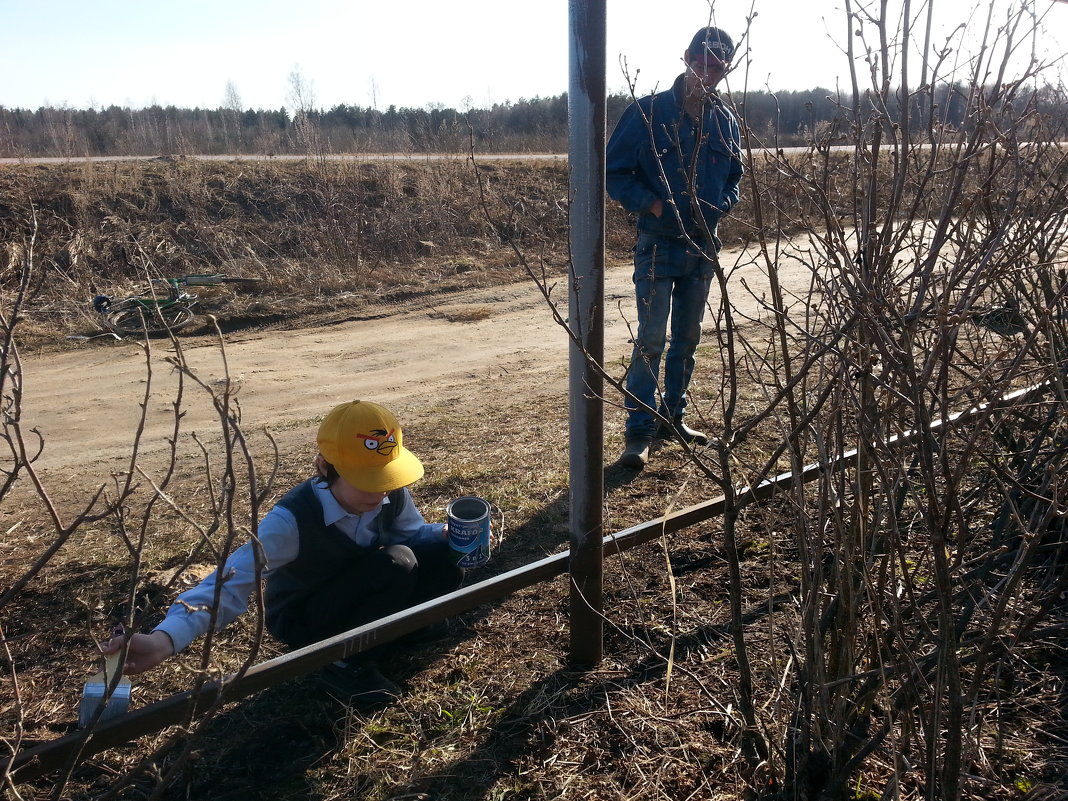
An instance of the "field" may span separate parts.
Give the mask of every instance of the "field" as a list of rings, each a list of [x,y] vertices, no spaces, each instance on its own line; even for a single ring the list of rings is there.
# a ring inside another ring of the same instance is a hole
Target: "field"
[[[308,473],[315,428],[323,411],[354,396],[394,407],[428,472],[413,492],[430,520],[459,494],[482,494],[499,509],[497,552],[473,582],[561,550],[568,545],[567,343],[541,290],[566,309],[567,169],[509,163],[363,165],[203,164],[181,160],[132,165],[0,169],[0,223],[9,254],[4,279],[8,363],[20,376],[18,431],[39,434],[44,449],[4,487],[0,519],[4,531],[1,615],[12,701],[2,706],[6,742],[27,746],[70,732],[82,681],[94,669],[93,639],[130,611],[147,628],[238,531],[224,513],[249,516],[251,494],[268,504]],[[568,585],[560,579],[453,618],[450,638],[428,647],[395,650],[386,666],[407,690],[400,702],[373,716],[358,715],[326,696],[312,675],[227,706],[209,719],[87,758],[67,777],[50,776],[8,788],[24,797],[544,799],[923,798],[952,748],[943,728],[963,706],[967,733],[958,778],[965,798],[1068,797],[1063,642],[1064,547],[1059,486],[1032,483],[1010,441],[1030,438],[1056,467],[1064,442],[1055,398],[917,448],[915,460],[874,450],[863,470],[717,518],[608,560],[605,573],[605,660],[587,671],[568,664]],[[669,444],[640,475],[606,465],[605,529],[617,531],[834,452],[831,434],[856,445],[869,390],[882,416],[878,430],[898,432],[920,423],[925,404],[896,403],[913,368],[953,410],[1058,374],[1060,288],[1023,331],[993,331],[995,271],[970,312],[929,311],[916,335],[917,366],[893,364],[879,349],[878,315],[893,312],[893,293],[852,294],[848,270],[813,226],[808,199],[787,193],[771,169],[746,191],[790,217],[761,223],[752,199],[722,228],[724,283],[715,290],[694,386],[695,419],[725,442],[693,455]],[[199,323],[172,340],[103,337],[88,303],[94,294],[126,292],[143,278],[218,271],[264,279],[261,287],[203,290]],[[136,705],[188,688],[198,674],[236,671],[256,646],[259,660],[280,652],[249,615],[219,636],[206,656],[196,648],[136,681]],[[623,374],[634,315],[629,283],[627,220],[614,208],[608,219],[605,368],[610,380]],[[606,463],[621,446],[622,396],[606,389]],[[1018,542],[997,520],[1020,489],[1025,495],[1007,513],[1026,522]],[[239,442],[212,404],[221,397],[239,408]],[[925,365],[923,354],[955,366],[942,384]],[[25,584],[18,583],[50,544],[66,541]],[[956,647],[946,646],[941,613],[961,627]],[[963,297],[948,268],[938,275],[948,297]],[[971,253],[963,230],[954,242],[960,263]],[[851,590],[867,600],[819,605]],[[851,545],[849,536],[867,525],[878,534]],[[962,705],[935,691],[955,687]]]

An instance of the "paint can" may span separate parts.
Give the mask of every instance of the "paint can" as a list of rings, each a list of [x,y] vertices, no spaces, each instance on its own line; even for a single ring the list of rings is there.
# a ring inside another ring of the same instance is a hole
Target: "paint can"
[[[475,496],[464,496],[454,500],[447,506],[446,513],[448,520],[448,535],[449,545],[458,566],[465,569],[482,566],[488,561],[490,554],[490,504],[485,500]]]

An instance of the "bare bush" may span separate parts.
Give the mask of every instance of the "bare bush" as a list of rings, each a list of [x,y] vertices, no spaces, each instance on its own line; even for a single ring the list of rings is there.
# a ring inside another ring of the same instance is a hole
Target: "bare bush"
[[[731,266],[766,271],[772,285],[763,321],[738,319],[724,272],[715,319],[718,382],[703,420],[718,434],[710,452],[694,456],[728,499],[724,536],[731,577],[739,704],[759,775],[792,798],[844,798],[858,786],[880,788],[883,797],[959,798],[984,793],[1023,770],[1003,744],[1028,724],[999,677],[1025,672],[1029,654],[1054,646],[1060,627],[1050,618],[1060,603],[1051,565],[1063,558],[1063,491],[1049,477],[1064,469],[1065,221],[1063,122],[1043,112],[1042,64],[1017,56],[1038,30],[1025,7],[998,20],[992,3],[984,46],[971,62],[961,100],[968,108],[967,126],[955,131],[942,123],[932,87],[961,75],[944,75],[944,50],[913,24],[908,2],[896,23],[883,3],[846,2],[846,17],[868,74],[851,65],[852,92],[833,98],[841,111],[830,125],[812,131],[806,156],[785,155],[751,133],[752,261]],[[797,602],[772,622],[746,625],[736,520],[756,514],[770,531],[789,532],[781,556],[797,565]],[[845,466],[810,484],[799,484],[761,514],[733,502],[739,485],[754,485],[787,468],[799,474],[811,461]],[[789,264],[802,264],[812,277],[808,296],[784,297],[776,273]],[[762,464],[738,459],[753,437],[770,426],[784,441]],[[1012,390],[1042,383],[1045,395],[1003,400]],[[743,373],[764,386],[764,397],[743,397]],[[955,414],[977,407],[982,410],[957,423]],[[909,65],[918,52],[919,83]],[[904,449],[894,439],[915,432]]]
[[[208,385],[187,365],[179,341],[171,339],[176,354],[163,362],[180,376],[171,405],[173,422],[163,459],[150,464],[141,455],[142,435],[160,361],[147,338],[144,345],[146,379],[139,426],[131,432],[127,466],[84,497],[71,498],[61,487],[49,485],[36,465],[49,448],[64,446],[38,431],[27,429],[22,419],[22,371],[18,342],[24,302],[39,277],[32,236],[25,244],[10,249],[5,279],[17,290],[0,305],[0,398],[4,407],[0,438],[4,448],[0,494],[8,513],[15,511],[35,532],[24,545],[15,545],[15,557],[4,571],[0,613],[6,681],[16,702],[4,708],[5,746],[12,756],[22,750],[26,739],[39,740],[42,727],[76,697],[85,676],[75,672],[64,677],[56,670],[72,653],[89,653],[94,641],[108,637],[116,623],[132,634],[158,618],[173,589],[207,564],[220,571],[235,543],[256,536],[260,506],[273,485],[274,469],[262,476],[256,462],[278,463],[270,437],[258,449],[248,441],[225,365],[225,347],[218,344],[224,363],[224,380]],[[163,738],[157,750],[146,755],[140,766],[162,786],[186,759],[194,741],[185,736],[207,725],[226,702],[225,690],[211,708],[198,710],[181,734]],[[191,674],[180,668],[170,669],[170,689],[195,687],[220,676],[212,636],[208,634]],[[190,387],[213,407],[218,426],[216,436],[188,434],[182,424],[190,402]],[[262,598],[258,598],[256,620],[238,676],[257,660],[263,639]],[[173,558],[165,576],[158,569],[159,561],[172,545],[175,530],[184,530],[193,547]],[[52,784],[53,797],[61,797],[79,760],[77,753]],[[177,473],[185,472],[181,484],[194,501],[171,491]],[[51,618],[43,613],[40,600],[51,598],[56,610]],[[169,767],[158,772],[158,753],[170,752]],[[131,770],[112,792],[137,779],[141,771]],[[18,798],[10,773],[4,774],[5,787]],[[82,736],[87,740],[100,716],[99,711]],[[86,588],[86,574],[95,575],[95,586]],[[106,554],[106,564],[81,561],[90,560]],[[190,490],[190,473],[199,476]]]

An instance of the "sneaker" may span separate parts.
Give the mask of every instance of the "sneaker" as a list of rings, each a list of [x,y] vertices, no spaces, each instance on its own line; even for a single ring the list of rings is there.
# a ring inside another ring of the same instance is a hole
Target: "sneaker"
[[[331,664],[324,668],[320,675],[329,692],[339,700],[363,711],[371,711],[383,708],[398,699],[402,693],[400,686],[382,674],[375,663],[368,661],[346,661],[342,660]]]
[[[648,462],[651,443],[651,439],[642,437],[640,438],[627,438],[625,449],[619,459],[618,464],[624,467],[639,469],[643,468]]]
[[[706,446],[709,442],[707,435],[703,432],[691,428],[686,425],[681,418],[676,418],[673,426],[661,423],[657,431],[656,438],[663,440],[673,440],[677,438],[681,438],[685,442],[701,446]]]

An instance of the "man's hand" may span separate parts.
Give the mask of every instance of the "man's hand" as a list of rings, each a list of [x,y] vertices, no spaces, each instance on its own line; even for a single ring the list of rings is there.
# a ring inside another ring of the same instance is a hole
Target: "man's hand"
[[[649,209],[649,213],[653,214],[658,219],[662,217],[663,211],[663,201],[658,197],[652,204]]]
[[[169,635],[162,631],[155,631],[149,634],[134,634],[130,639],[123,672],[130,675],[140,673],[150,669],[161,663],[174,654],[174,647]],[[123,636],[116,636],[102,646],[102,653],[107,654],[116,652],[121,648],[123,641]]]

